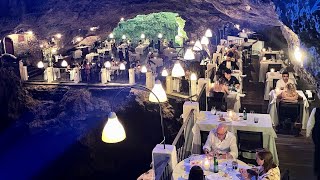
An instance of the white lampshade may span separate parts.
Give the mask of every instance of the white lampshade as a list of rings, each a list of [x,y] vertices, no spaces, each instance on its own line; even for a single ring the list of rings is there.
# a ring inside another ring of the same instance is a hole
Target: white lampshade
[[[299,62],[301,62],[302,58],[302,54],[299,47],[297,47],[294,52],[294,55],[295,59]]]
[[[262,57],[264,58],[261,60],[266,61],[267,60],[266,57]]]
[[[197,80],[197,77],[195,73],[192,73],[190,79],[193,80]]]
[[[185,72],[180,63],[179,62],[178,60],[174,65],[173,69],[172,70],[172,77],[180,77],[185,76]]]
[[[208,37],[212,37],[212,31],[209,29],[207,29],[205,33],[205,36]]]
[[[155,84],[152,90],[153,93],[150,93],[149,97],[149,101],[152,102],[158,102],[157,97],[159,100],[159,102],[163,102],[167,101],[167,96],[164,89],[163,88],[161,83],[158,79],[155,83]],[[156,94],[157,98],[155,96]]]
[[[164,77],[168,76],[168,71],[164,68],[162,71],[161,75]]]
[[[147,69],[145,65],[144,64],[141,68],[141,72],[143,73],[147,73]]]
[[[37,67],[40,68],[44,68],[44,63],[41,61],[40,60],[37,64]]]
[[[202,51],[203,47],[202,49],[202,45],[200,41],[201,40],[197,40],[194,45],[193,48],[194,51]]]
[[[126,69],[124,63],[120,63],[120,65],[119,69],[121,70],[125,70]]]
[[[184,59],[187,60],[194,60],[195,58],[195,56],[192,50],[191,49],[187,49],[184,55]]]
[[[158,36],[159,40],[160,39],[163,37],[162,33],[159,33]]]
[[[114,37],[113,33],[110,33],[109,36],[109,38],[113,39]]]
[[[105,68],[111,68],[111,64],[110,61],[106,61],[104,64]]]
[[[117,143],[122,141],[126,138],[126,134],[123,126],[119,121],[115,113],[113,112],[112,111],[109,115],[108,120],[105,126],[104,127],[102,134],[102,141],[108,143]]]
[[[62,68],[63,67],[67,67],[68,65],[67,61],[65,60],[64,59],[61,63]]]
[[[209,39],[205,36],[203,36],[200,43],[203,45],[208,45],[209,43]]]
[[[142,33],[140,37],[142,39],[146,38],[145,37],[145,34]]]
[[[125,40],[126,38],[126,36],[124,35],[122,35],[122,39]]]

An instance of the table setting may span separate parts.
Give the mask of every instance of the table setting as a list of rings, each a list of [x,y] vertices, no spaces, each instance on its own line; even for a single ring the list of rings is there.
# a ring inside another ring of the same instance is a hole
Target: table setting
[[[201,111],[196,118],[196,122],[192,130],[193,134],[193,145],[192,152],[195,154],[199,154],[201,151],[201,138],[200,131],[210,131],[216,128],[220,123],[224,123],[228,126],[228,130],[237,136],[237,130],[246,131],[259,132],[263,132],[263,148],[269,149],[273,155],[274,159],[277,164],[279,163],[277,152],[275,141],[277,137],[276,133],[273,128],[273,122],[269,114],[259,114],[252,112],[247,114],[247,120],[243,120],[243,113],[237,113],[229,109],[228,112],[212,111],[214,112],[208,111]]]
[[[206,180],[217,180],[217,179],[225,180],[234,179],[232,180],[242,179],[239,169],[249,169],[252,167],[237,159],[226,159],[218,158],[218,172],[214,174],[214,158],[211,157],[213,156],[194,154],[179,163],[178,163],[173,170],[172,177],[173,180],[187,180],[189,176],[190,170],[194,165],[200,166],[203,170],[205,177]]]

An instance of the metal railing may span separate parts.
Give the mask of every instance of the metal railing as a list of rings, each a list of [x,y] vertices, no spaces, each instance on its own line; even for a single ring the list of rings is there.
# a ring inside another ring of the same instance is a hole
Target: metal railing
[[[160,165],[155,168],[157,171],[155,173],[155,180],[171,180],[172,169],[171,169],[169,165],[170,159],[169,157],[167,158],[163,161],[162,161]],[[159,172],[161,173],[158,173]]]
[[[172,145],[176,147],[177,155],[177,161],[179,162],[185,159],[191,155],[192,153],[192,146],[193,136],[192,129],[194,125],[195,121],[195,115],[194,110],[191,110],[180,129],[173,142]],[[154,167],[155,171],[155,179],[158,180],[171,180],[172,170],[173,167],[170,167],[169,164],[170,159],[165,159],[167,160],[162,161],[160,165],[155,163]],[[205,110],[206,110],[207,105],[206,90],[206,84],[204,84],[196,101],[199,103],[200,111]]]
[[[206,111],[207,109],[207,99],[206,84],[204,84],[201,90],[197,99],[197,101],[199,104],[199,110],[202,111]]]
[[[178,162],[179,162],[191,155],[192,145],[191,147],[193,136],[191,132],[194,124],[194,110],[191,110],[189,114],[184,123],[180,129],[177,135],[172,144],[172,145],[176,146],[177,154],[177,158]]]

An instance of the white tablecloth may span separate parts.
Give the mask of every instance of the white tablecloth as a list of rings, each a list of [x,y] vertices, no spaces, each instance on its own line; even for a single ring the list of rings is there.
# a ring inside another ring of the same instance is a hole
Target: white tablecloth
[[[272,119],[275,126],[277,126],[279,123],[277,109],[277,96],[280,92],[278,94],[274,91],[276,90],[272,90],[269,94],[270,95],[270,99],[269,103],[268,112],[270,115]],[[307,99],[303,92],[304,91],[298,90],[297,89],[297,93],[303,98],[303,104],[302,125],[302,129],[306,129],[307,125],[307,123],[309,115],[309,104]]]
[[[138,45],[135,49],[135,51],[136,53],[141,55],[144,54],[144,50],[150,45],[148,44],[142,44]]]
[[[264,100],[269,100],[269,94],[272,87],[274,88],[276,87],[273,87],[273,80],[276,79],[281,79],[283,75],[278,72],[267,72],[266,75],[265,89],[264,96]],[[292,72],[290,72],[289,75],[289,79],[293,81],[296,85],[297,83],[294,76]]]
[[[265,82],[265,76],[268,70],[268,65],[271,64],[281,64],[283,68],[284,66],[285,68],[285,66],[282,60],[273,61],[271,60],[261,60],[260,63],[259,79],[259,82]]]
[[[222,177],[224,175],[225,171],[229,176],[231,178],[234,180],[240,180],[241,175],[240,174],[239,169],[248,169],[252,168],[245,163],[239,160],[235,160],[238,162],[238,169],[233,171],[227,172],[226,165],[228,162],[229,166],[232,162],[232,160],[219,159],[218,162],[219,172],[217,173],[212,172],[212,170],[206,170],[202,167],[204,171],[204,175],[206,175],[206,179],[208,180],[219,179],[227,179]],[[190,163],[190,161],[194,161],[203,162],[205,161],[205,155],[199,155],[191,157],[190,157],[178,163],[173,170],[172,176],[172,180],[187,180],[190,172],[190,170],[192,167]]]
[[[274,55],[275,57],[275,59],[280,59],[280,51],[268,51],[262,52],[261,50],[260,54],[260,58],[258,59],[262,60],[262,58],[266,55]]]
[[[275,141],[277,137],[272,125],[271,116],[268,114],[247,114],[248,120],[233,121],[229,122],[225,122],[228,127],[228,130],[236,135],[237,131],[238,130],[258,132],[263,132],[263,147],[270,150],[273,155],[275,163],[279,164],[279,163]],[[193,143],[193,153],[200,153],[201,148],[201,142],[200,131],[209,131],[217,127],[220,123],[218,115],[214,115],[207,111],[201,111],[199,115],[196,120],[196,123],[192,130],[194,134]],[[258,124],[253,122],[254,117],[257,117],[259,120]],[[226,117],[226,112],[221,113]]]

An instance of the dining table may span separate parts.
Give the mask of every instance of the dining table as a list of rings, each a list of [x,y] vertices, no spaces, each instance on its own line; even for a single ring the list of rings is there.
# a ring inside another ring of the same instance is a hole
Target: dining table
[[[171,180],[188,180],[189,174],[192,167],[196,165],[201,167],[203,170],[205,177],[206,180],[239,180],[243,179],[240,173],[240,169],[248,169],[253,168],[240,160],[236,159],[218,159],[218,172],[214,174],[213,167],[213,158],[208,157],[205,155],[194,154],[189,157],[183,160],[176,165],[173,170],[172,176]],[[232,163],[237,164],[233,166]]]
[[[272,119],[275,126],[277,126],[279,123],[278,112],[277,107],[278,105],[277,100],[277,96],[283,91],[279,90],[271,90],[269,94],[270,100],[269,98],[268,112],[270,115]],[[306,129],[309,116],[309,103],[307,98],[302,90],[297,90],[298,95],[302,98],[303,103],[302,104],[302,115],[301,119],[302,123],[302,129]]]
[[[261,60],[260,63],[259,78],[259,82],[265,82],[266,76],[267,71],[268,73],[268,66],[271,64],[281,64],[282,67],[285,67],[285,65],[283,61],[281,60],[273,60],[270,59],[266,60]]]
[[[227,126],[229,131],[237,136],[237,130],[257,132],[262,132],[263,138],[263,148],[269,149],[273,156],[275,163],[279,165],[279,162],[276,145],[275,140],[278,137],[273,127],[273,123],[269,114],[265,114],[249,113],[247,115],[247,120],[242,120],[244,119],[239,116],[243,117],[243,113],[236,113],[237,117],[240,117],[236,120],[220,121],[219,115],[224,117],[228,117],[226,112],[218,112],[215,114],[213,114],[209,111],[201,111],[196,118],[195,124],[192,130],[193,134],[193,141],[192,152],[195,154],[199,154],[201,151],[201,138],[200,131],[210,131],[215,128],[221,123],[225,123]],[[259,120],[256,124],[254,121],[255,118]]]

